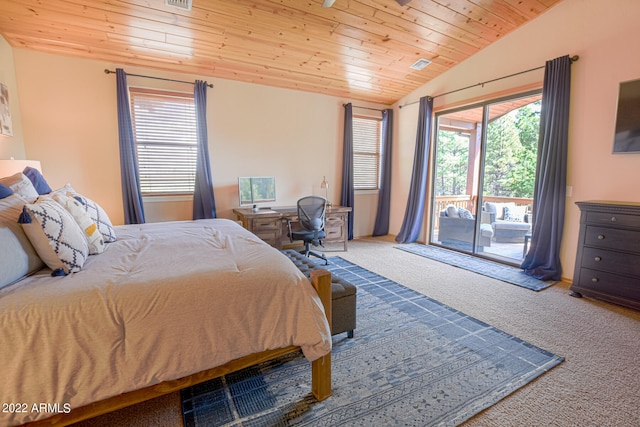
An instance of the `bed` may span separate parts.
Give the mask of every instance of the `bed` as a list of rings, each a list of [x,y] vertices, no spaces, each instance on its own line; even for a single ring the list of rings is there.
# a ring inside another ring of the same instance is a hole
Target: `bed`
[[[44,268],[0,289],[0,362],[3,372],[0,388],[0,425],[10,426],[33,422],[68,424],[164,394],[299,349],[312,364],[312,391],[319,401],[330,395],[330,276],[327,272],[316,272],[311,283],[284,255],[232,221],[222,219],[114,226],[115,241],[105,244],[102,253],[87,256],[80,271],[52,277],[52,268]],[[12,203],[6,199],[21,197],[12,195],[0,201],[0,209]]]

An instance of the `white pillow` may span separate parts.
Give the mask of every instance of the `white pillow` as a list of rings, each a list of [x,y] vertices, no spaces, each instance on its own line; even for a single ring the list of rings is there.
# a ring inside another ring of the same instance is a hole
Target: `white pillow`
[[[11,189],[14,193],[22,195],[25,199],[29,202],[35,201],[39,195],[33,184],[29,178],[22,173],[19,172],[15,174],[8,177],[1,178],[0,182]]]
[[[67,196],[58,192],[53,194],[52,198],[68,211],[82,230],[86,239],[88,246],[90,255],[103,253],[105,249],[105,242],[103,236],[99,230],[96,223],[87,212],[79,201],[73,198]]]
[[[451,205],[448,205],[446,209],[446,211],[447,217],[452,218],[458,218],[460,217],[458,211],[458,210],[455,206]]]
[[[13,194],[0,200],[0,289],[19,280],[24,277],[39,270],[45,266],[18,222],[23,207],[27,202],[23,197],[17,194]]]
[[[37,203],[25,205],[20,220],[24,231],[42,260],[56,275],[62,273],[67,274],[80,271],[88,256],[88,245],[83,232],[71,215],[58,203],[49,199],[41,199]]]

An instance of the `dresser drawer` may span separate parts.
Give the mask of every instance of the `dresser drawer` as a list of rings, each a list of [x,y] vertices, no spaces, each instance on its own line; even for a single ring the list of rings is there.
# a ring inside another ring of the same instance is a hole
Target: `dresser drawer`
[[[610,273],[585,268],[581,268],[580,273],[579,282],[572,284],[572,289],[576,289],[579,291],[593,291],[599,293],[620,296],[629,299],[640,301],[640,279],[634,279]]]
[[[585,247],[583,250],[581,266],[589,269],[605,271],[622,275],[634,276],[640,279],[640,255],[626,253],[622,253],[596,248]]]
[[[625,230],[613,228],[592,226],[587,226],[585,233],[584,244],[588,246],[592,246],[640,253],[640,231]]]
[[[607,225],[625,227],[634,227],[640,229],[640,217],[635,215],[622,214],[598,212],[587,212],[586,223],[596,225]]]

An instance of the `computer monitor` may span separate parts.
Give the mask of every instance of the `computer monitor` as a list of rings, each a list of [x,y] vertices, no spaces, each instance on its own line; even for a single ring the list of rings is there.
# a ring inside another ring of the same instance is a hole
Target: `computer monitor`
[[[254,205],[276,201],[275,177],[271,176],[263,176],[259,177],[238,177],[239,198],[240,206]]]

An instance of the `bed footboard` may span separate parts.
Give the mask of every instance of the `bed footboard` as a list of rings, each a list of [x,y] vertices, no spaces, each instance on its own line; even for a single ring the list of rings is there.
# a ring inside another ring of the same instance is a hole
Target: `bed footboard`
[[[252,354],[229,362],[223,365],[194,374],[180,379],[163,382],[152,386],[122,394],[114,397],[74,409],[69,414],[58,414],[46,419],[26,424],[28,426],[64,426],[88,419],[114,411],[192,386],[287,354],[300,349],[295,346],[289,347]],[[321,401],[331,396],[331,353],[330,353],[312,362],[312,393],[317,400]],[[316,270],[311,273],[311,281],[323,304],[329,325],[331,328],[331,274],[325,270]]]

